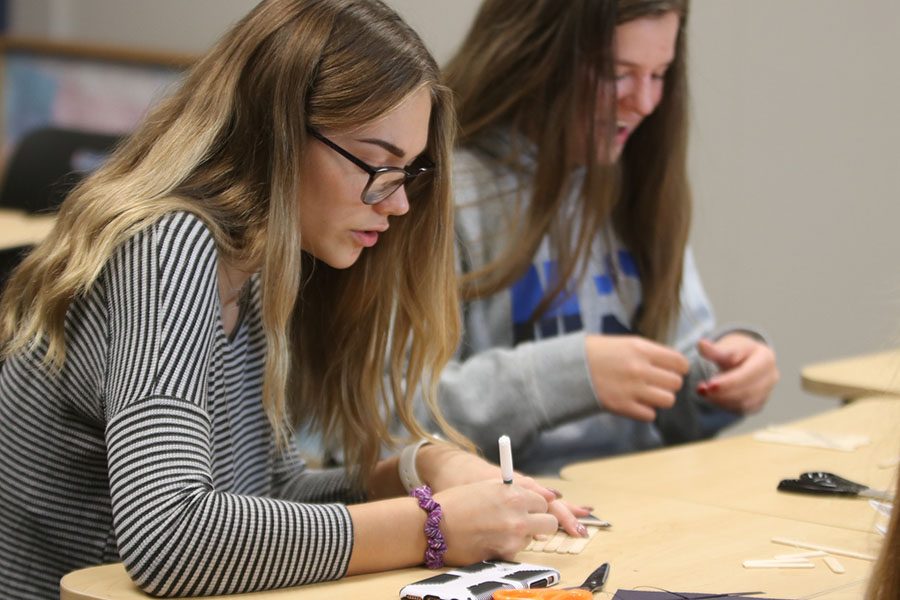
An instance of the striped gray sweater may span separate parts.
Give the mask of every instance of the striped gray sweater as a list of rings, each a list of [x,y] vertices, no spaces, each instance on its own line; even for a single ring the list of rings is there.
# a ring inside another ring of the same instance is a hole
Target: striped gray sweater
[[[260,312],[258,278],[253,278],[242,296],[239,323],[229,338],[222,328],[217,287],[217,252],[210,232],[196,216],[174,212],[132,238],[116,251],[90,292],[72,303],[66,317],[67,360],[57,374],[40,366],[46,345],[10,358],[0,369],[0,578],[9,597],[28,599],[59,598],[59,578],[68,571],[90,565],[122,560],[137,585],[150,594],[164,596],[225,594],[296,585],[343,576],[352,550],[352,524],[345,505],[324,503],[359,500],[343,471],[308,472],[295,453],[277,453],[260,400],[265,348]]]

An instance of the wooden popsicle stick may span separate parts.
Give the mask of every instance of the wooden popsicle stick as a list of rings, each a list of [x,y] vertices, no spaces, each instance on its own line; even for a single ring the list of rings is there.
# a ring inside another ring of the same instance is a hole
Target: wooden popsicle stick
[[[569,548],[569,554],[579,554],[584,551],[587,545],[590,541],[590,538],[578,538]]]
[[[774,557],[777,560],[791,560],[804,559],[827,556],[826,552],[816,550],[807,552],[790,554],[779,554]]]
[[[812,550],[819,550],[831,554],[871,561],[875,561],[876,557],[872,555],[839,548],[826,546],[782,537],[774,537],[770,540],[774,543]]]
[[[599,529],[595,527],[588,527],[588,537],[584,538],[576,538],[569,548],[569,554],[578,554],[583,551],[591,540],[597,533]]]
[[[549,539],[545,540],[534,539],[529,546],[529,550],[533,552],[543,552],[545,547],[549,541]]]
[[[565,532],[557,532],[547,543],[543,550],[545,552],[556,552],[558,548],[568,536]]]
[[[567,554],[571,553],[570,548],[575,544],[582,538],[568,536],[559,546],[556,550],[557,553],[562,554]]]
[[[841,574],[845,573],[845,569],[841,562],[835,558],[831,556],[825,556],[824,561],[829,568],[836,574]]]
[[[806,560],[791,561],[777,560],[765,560],[761,559],[757,560],[745,560],[742,564],[744,568],[780,568],[784,569],[805,568],[814,568],[815,565],[811,562]]]

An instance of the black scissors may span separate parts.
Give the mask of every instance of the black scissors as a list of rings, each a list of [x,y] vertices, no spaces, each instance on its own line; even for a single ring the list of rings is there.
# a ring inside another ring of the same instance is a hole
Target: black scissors
[[[785,479],[779,482],[777,489],[781,491],[814,494],[819,494],[874,498],[882,500],[891,500],[893,496],[886,491],[873,489],[865,485],[857,483],[828,472],[805,472],[800,475],[798,479]]]

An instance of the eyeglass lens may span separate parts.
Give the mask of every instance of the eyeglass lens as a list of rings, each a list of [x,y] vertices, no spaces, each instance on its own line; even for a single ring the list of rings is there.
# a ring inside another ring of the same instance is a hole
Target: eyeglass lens
[[[365,193],[364,199],[365,203],[370,204],[379,202],[387,198],[404,184],[407,178],[406,173],[399,171],[387,171],[376,174],[372,179]]]

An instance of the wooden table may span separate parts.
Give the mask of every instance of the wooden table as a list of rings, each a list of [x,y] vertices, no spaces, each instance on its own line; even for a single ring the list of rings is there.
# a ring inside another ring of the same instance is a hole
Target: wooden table
[[[821,433],[865,434],[871,437],[872,443],[852,452],[793,446],[756,441],[751,434],[566,466],[561,472],[563,479],[580,483],[626,490],[639,494],[673,498],[719,507],[866,532],[872,531],[876,515],[866,501],[856,498],[836,498],[779,492],[775,488],[782,478],[795,478],[803,471],[829,471],[877,489],[893,489],[895,469],[878,467],[900,454],[900,402],[895,398],[882,397],[862,400],[838,409],[783,426]],[[597,507],[603,517],[602,505]]]
[[[773,537],[779,536],[876,555],[882,538],[872,530],[876,513],[862,500],[837,500],[780,493],[775,490],[778,479],[809,469],[828,469],[876,485],[888,485],[893,471],[876,467],[873,460],[897,455],[900,433],[900,401],[882,398],[863,401],[793,424],[826,432],[855,432],[863,430],[874,438],[871,446],[850,453],[770,444],[739,437],[575,465],[563,470],[564,481],[549,481],[573,501],[594,506],[597,514],[613,523],[612,529],[600,532],[579,556],[521,552],[519,560],[552,566],[560,570],[563,585],[577,584],[600,563],[608,560],[613,568],[602,599],[610,599],[614,590],[651,586],[675,591],[720,592],[763,591],[768,598],[806,598],[830,590],[823,599],[861,599],[872,563],[865,560],[840,557],[847,573],[835,575],[817,558],[815,569],[787,570],[744,569],[742,560],[767,558],[796,550],[770,542]],[[355,598],[397,599],[402,586],[434,573],[423,569],[406,569],[381,574],[352,577],[340,581],[242,596],[250,600],[267,600]],[[80,570],[63,577],[61,600],[145,600],[119,563]]]
[[[53,215],[30,215],[24,212],[0,208],[0,250],[4,250],[24,246],[28,246],[36,244],[43,240],[51,231],[56,219]]]
[[[879,395],[883,394],[900,396],[900,348],[894,350],[814,364],[803,368],[801,375],[803,389],[815,394],[837,397],[850,400],[865,396]]]
[[[518,560],[551,566],[560,570],[563,585],[577,585],[602,562],[610,562],[612,568],[605,590],[632,589],[641,586],[653,586],[675,591],[725,592],[764,591],[769,598],[797,598],[848,585],[826,596],[830,600],[861,598],[871,566],[869,561],[840,557],[847,573],[835,575],[819,560],[814,569],[782,570],[744,569],[741,564],[744,559],[770,558],[777,554],[797,551],[770,541],[772,536],[786,536],[868,553],[877,553],[880,540],[879,535],[714,507],[655,496],[644,496],[618,491],[603,491],[598,487],[592,490],[562,482],[563,492],[569,497],[602,505],[602,514],[614,524],[610,530],[599,533],[580,555],[568,555],[522,552]],[[402,586],[434,574],[426,569],[406,569],[375,575],[350,577],[340,581],[240,596],[249,600],[327,600],[350,598],[397,600]],[[146,596],[136,589],[120,563],[79,570],[63,578],[61,600],[148,600]],[[612,596],[597,594],[598,599]]]

